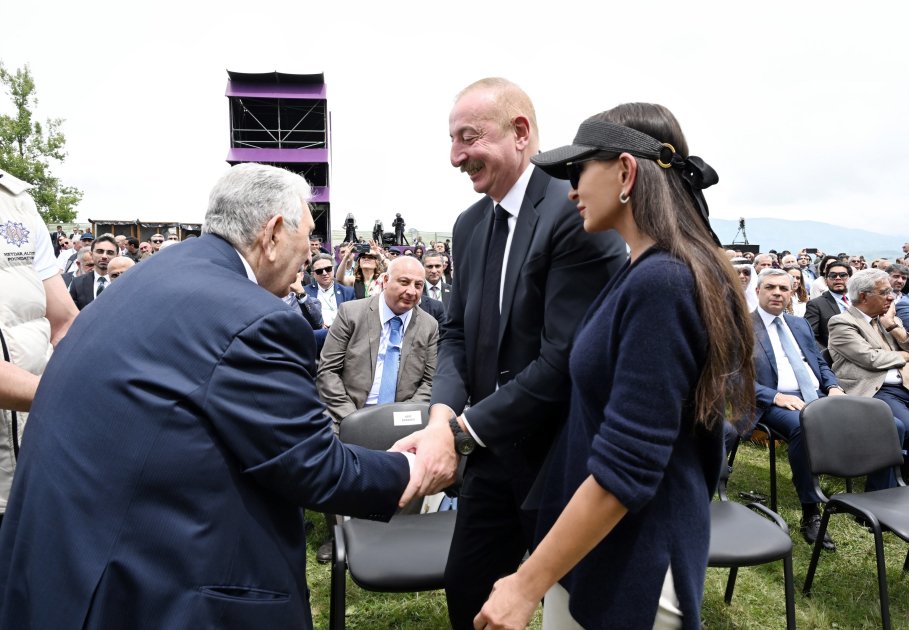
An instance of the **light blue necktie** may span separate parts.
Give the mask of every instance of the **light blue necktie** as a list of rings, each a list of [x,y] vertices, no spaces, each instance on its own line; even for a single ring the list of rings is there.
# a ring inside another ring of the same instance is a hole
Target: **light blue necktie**
[[[782,348],[794,372],[804,402],[808,403],[817,399],[818,397],[815,389],[807,366],[801,355],[799,350],[792,341],[787,333],[782,321],[781,317],[777,316],[774,321]]]
[[[401,330],[403,323],[400,317],[396,316],[389,320],[390,332],[383,365],[383,370],[377,404],[391,403],[395,402],[400,353],[402,339]]]

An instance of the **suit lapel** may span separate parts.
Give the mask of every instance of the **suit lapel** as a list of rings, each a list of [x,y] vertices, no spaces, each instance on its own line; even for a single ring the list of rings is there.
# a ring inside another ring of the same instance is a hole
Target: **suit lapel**
[[[778,375],[775,355],[763,320],[758,312],[754,311],[752,315],[755,325],[754,324],[755,337],[765,353],[768,359],[768,363],[774,375],[774,379],[778,381]]]
[[[461,300],[464,305],[464,326],[466,333],[466,342],[471,357],[476,346],[476,334],[479,327],[479,313],[481,300],[470,300],[468,294],[472,292],[482,293],[486,255],[494,219],[494,203],[491,198],[487,198],[482,217],[472,232],[473,237],[467,245],[463,253],[458,249],[458,275],[455,281],[462,288]],[[462,275],[465,268],[470,270],[466,275]]]
[[[502,299],[499,334],[499,346],[507,328],[517,284],[517,279],[521,272],[531,243],[539,216],[536,208],[545,196],[546,185],[550,179],[540,170],[535,168],[528,183],[517,220],[509,251],[502,295]]]
[[[380,311],[378,308],[378,300],[382,294],[369,298],[370,302],[368,306],[367,321],[367,336],[369,341],[370,355],[370,377],[369,381],[371,384],[375,377],[375,371],[379,346],[382,332],[382,328],[380,320]]]
[[[866,322],[864,314],[855,307],[849,306],[848,311],[856,321],[859,329],[865,339],[875,348],[882,349],[891,350],[889,344],[886,344],[883,337],[874,327],[873,322]]]

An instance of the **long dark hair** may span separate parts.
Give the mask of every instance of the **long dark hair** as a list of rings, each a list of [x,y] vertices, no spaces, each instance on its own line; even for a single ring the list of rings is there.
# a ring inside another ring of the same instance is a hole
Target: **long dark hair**
[[[684,262],[693,274],[698,307],[708,338],[707,358],[696,388],[695,399],[696,422],[712,429],[722,422],[724,415],[734,421],[750,418],[754,410],[754,371],[752,356],[754,341],[751,318],[740,283],[727,259],[711,237],[701,217],[688,186],[674,169],[663,169],[653,160],[637,159],[637,179],[631,193],[632,213],[638,228],[655,241],[656,245]],[[674,115],[663,106],[645,103],[627,103],[593,117],[642,131],[660,142],[669,142],[679,155],[687,158],[689,154],[687,142]]]

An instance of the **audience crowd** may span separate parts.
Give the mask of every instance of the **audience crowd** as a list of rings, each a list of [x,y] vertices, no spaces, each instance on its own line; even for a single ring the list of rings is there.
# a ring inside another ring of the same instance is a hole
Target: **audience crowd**
[[[802,506],[801,534],[812,544],[818,535],[820,500],[814,492],[799,427],[799,410],[819,397],[843,394],[878,398],[890,406],[901,444],[909,424],[909,295],[909,243],[896,255],[867,262],[863,256],[809,250],[754,253],[731,249],[725,252],[751,310],[754,336],[756,411],[752,418],[727,418],[726,445],[750,434],[758,421],[768,425],[776,438],[787,441],[793,483]],[[444,334],[454,271],[450,241],[424,243],[420,240],[405,248],[382,247],[378,242],[342,244],[334,257],[320,236],[310,237],[311,258],[299,270],[284,299],[290,305],[296,304],[315,333],[319,356],[316,387],[336,429],[348,414],[365,406],[404,401],[430,401],[440,333]],[[181,244],[176,233],[154,234],[146,241],[121,235],[95,234],[77,229],[67,235],[60,226],[49,235],[53,251],[43,254],[42,280],[60,275],[74,306],[83,312],[106,290],[114,300],[123,275]],[[880,471],[867,479],[867,489],[891,488],[898,482],[890,471]],[[331,546],[328,540],[318,551],[319,562],[330,561]],[[4,471],[3,487],[8,494],[12,473]],[[61,310],[60,304],[48,304],[48,316]],[[835,542],[826,536],[823,547],[834,550]],[[60,293],[54,289],[53,299],[59,303]],[[28,409],[19,402],[13,409]],[[55,340],[61,326],[54,325]],[[7,293],[0,300],[7,307]]]

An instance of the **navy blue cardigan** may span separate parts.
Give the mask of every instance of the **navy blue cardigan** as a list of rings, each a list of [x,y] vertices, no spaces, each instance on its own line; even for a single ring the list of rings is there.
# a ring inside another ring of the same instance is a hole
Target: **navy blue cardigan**
[[[593,304],[577,336],[569,359],[572,384],[570,416],[554,450],[541,505],[539,538],[548,531],[580,484],[590,475],[630,510],[614,530],[561,581],[570,594],[570,614],[587,628],[650,628],[654,622],[663,581],[670,562],[685,628],[700,628],[700,610],[709,544],[709,503],[718,478],[723,457],[721,430],[709,432],[694,422],[693,405],[695,388],[704,364],[708,339],[696,302],[694,277],[686,265],[662,250],[650,249],[633,264],[626,263]]]

